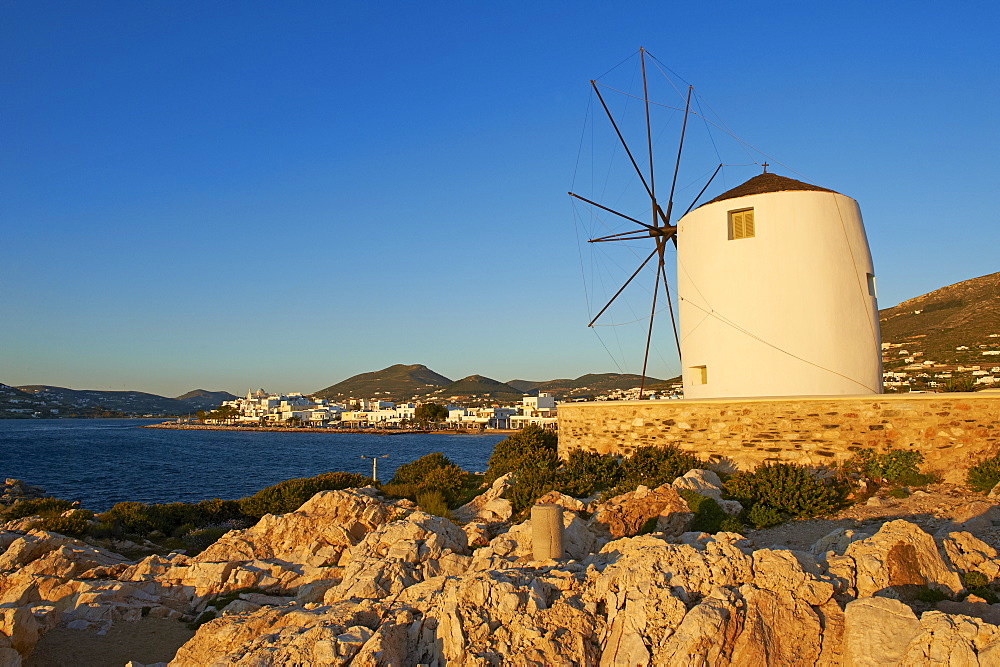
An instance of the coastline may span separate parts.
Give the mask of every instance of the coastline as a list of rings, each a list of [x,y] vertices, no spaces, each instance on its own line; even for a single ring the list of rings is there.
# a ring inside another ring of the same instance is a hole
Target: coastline
[[[196,430],[219,431],[301,433],[354,434],[391,435],[414,434],[454,435],[509,434],[518,432],[513,430],[492,429],[484,432],[461,429],[436,430],[432,429],[351,429],[306,427],[265,426],[210,425],[206,424],[184,424],[171,422],[145,425],[140,428],[179,430]]]

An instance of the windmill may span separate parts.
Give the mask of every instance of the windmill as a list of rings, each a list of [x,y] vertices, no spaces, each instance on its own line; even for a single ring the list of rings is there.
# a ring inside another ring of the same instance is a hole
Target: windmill
[[[683,214],[675,217],[675,200],[689,116],[698,116],[736,139],[746,152],[759,151],[692,108],[693,87],[688,85],[669,189],[656,190],[650,105],[674,109],[650,100],[646,73],[647,51],[639,49],[643,96],[629,95],[643,102],[648,166],[641,166],[595,80],[590,84],[615,135],[649,203],[650,217],[648,223],[594,199],[569,191],[570,196],[635,226],[626,231],[591,236],[591,244],[653,241],[635,256],[640,263],[588,324],[592,328],[649,264],[654,263],[653,287],[644,350],[640,393],[643,397],[661,282],[667,302],[687,398],[877,394],[883,389],[874,268],[858,202],[833,190],[767,172],[768,163],[751,158],[764,172],[698,206],[698,202],[724,166],[721,161]],[[677,318],[674,311],[665,265],[668,242],[677,249]]]
[[[646,52],[644,48],[639,49],[641,67],[648,161],[648,174],[643,172],[607,104],[596,81],[591,79],[590,84],[648,196],[652,213],[650,223],[645,223],[635,218],[570,191],[570,196],[637,225],[636,229],[588,239],[588,243],[620,242],[653,239],[654,248],[591,321],[587,326],[592,327],[648,264],[655,258],[656,262],[654,285],[641,374],[640,399],[643,395],[660,284],[662,282],[669,309],[674,339],[680,356],[681,346],[665,266],[665,252],[668,241],[677,247],[677,226],[672,223],[674,200],[691,103],[692,86],[688,86],[681,131],[664,212],[657,196],[654,164],[652,126],[650,119],[650,104],[646,71]],[[714,173],[685,212],[689,212],[723,167],[719,164]]]

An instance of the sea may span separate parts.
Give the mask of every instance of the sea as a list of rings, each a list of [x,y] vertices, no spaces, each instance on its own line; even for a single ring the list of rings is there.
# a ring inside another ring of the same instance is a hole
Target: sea
[[[398,466],[433,452],[440,452],[467,471],[484,471],[494,445],[506,436],[498,434],[431,434],[409,433],[386,435],[367,434],[145,429],[141,426],[164,421],[160,419],[0,419],[0,478],[15,478],[43,488],[50,496],[79,501],[84,508],[100,512],[123,500],[148,503],[193,502],[212,498],[237,499],[284,480],[338,471],[371,475],[371,461],[361,456],[377,456],[379,480],[389,480]]]

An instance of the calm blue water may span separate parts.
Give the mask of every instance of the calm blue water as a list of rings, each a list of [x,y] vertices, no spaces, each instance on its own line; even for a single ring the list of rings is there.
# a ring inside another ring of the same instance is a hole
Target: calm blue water
[[[0,420],[0,478],[17,478],[41,487],[55,497],[80,501],[87,510],[104,511],[119,501],[132,500],[150,503],[239,498],[286,479],[311,476],[331,470],[370,474],[372,464],[359,456],[390,454],[379,462],[379,479],[388,480],[397,467],[431,452],[442,452],[466,471],[483,471],[493,447],[504,435],[450,435],[410,434],[390,435],[161,430],[139,428],[163,420],[59,419],[55,420]]]

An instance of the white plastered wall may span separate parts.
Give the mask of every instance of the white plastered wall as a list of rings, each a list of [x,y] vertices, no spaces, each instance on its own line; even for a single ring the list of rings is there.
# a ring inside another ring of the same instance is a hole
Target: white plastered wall
[[[858,204],[844,195],[818,191],[783,191],[734,198],[702,206],[682,218],[678,224],[678,283],[681,345],[685,398],[881,394],[882,386],[879,328],[876,299],[869,293],[868,274],[875,274]],[[729,211],[754,208],[755,237],[729,241]],[[700,366],[706,366],[707,383],[702,384]]]

